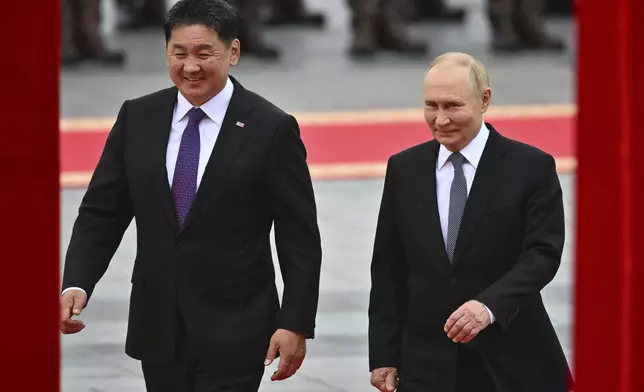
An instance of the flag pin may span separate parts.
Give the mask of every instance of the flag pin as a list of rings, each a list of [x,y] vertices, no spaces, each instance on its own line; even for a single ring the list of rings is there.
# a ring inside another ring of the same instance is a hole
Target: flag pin
[[[244,128],[245,124],[242,122],[238,121],[236,124],[238,127],[243,128]]]

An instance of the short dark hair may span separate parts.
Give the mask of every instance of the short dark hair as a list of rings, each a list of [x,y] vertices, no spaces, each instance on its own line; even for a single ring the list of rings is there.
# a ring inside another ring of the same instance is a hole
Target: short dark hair
[[[178,26],[204,25],[210,27],[216,31],[220,39],[228,46],[238,37],[238,13],[235,7],[225,0],[178,0],[168,12],[164,22],[164,30],[166,45],[169,41],[173,30]]]

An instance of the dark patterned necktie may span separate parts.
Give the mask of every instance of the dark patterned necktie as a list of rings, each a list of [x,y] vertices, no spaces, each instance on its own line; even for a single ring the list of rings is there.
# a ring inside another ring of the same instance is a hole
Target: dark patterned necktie
[[[447,235],[446,248],[450,262],[452,262],[461,221],[467,198],[467,185],[463,170],[463,164],[466,158],[459,152],[454,152],[449,158],[454,168],[454,177],[451,186],[449,204],[449,213]]]
[[[187,216],[197,190],[197,178],[200,149],[200,145],[199,124],[206,115],[200,108],[192,108],[188,113],[189,121],[183,133],[176,163],[171,190],[176,214],[180,227],[182,227]]]

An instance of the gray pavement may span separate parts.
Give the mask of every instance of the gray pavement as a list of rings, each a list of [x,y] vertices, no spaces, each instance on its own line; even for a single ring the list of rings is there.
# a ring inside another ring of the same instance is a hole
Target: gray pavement
[[[302,369],[290,380],[279,383],[264,382],[260,391],[337,392],[371,392],[367,365],[367,304],[369,285],[369,262],[382,185],[381,179],[355,181],[315,181],[324,253],[317,338],[309,343],[309,354]],[[309,0],[307,4],[328,14],[330,24],[325,30],[277,29],[268,32],[267,37],[284,49],[285,58],[275,64],[244,57],[233,73],[245,86],[263,95],[288,111],[307,111],[414,107],[420,104],[420,82],[424,69],[431,57],[413,60],[386,55],[373,62],[353,62],[344,54],[349,41],[344,0]],[[64,392],[144,392],[144,386],[139,364],[123,354],[130,287],[129,279],[135,254],[135,232],[130,227],[108,271],[96,289],[92,302],[82,316],[88,327],[79,335],[62,337],[62,386]],[[563,103],[573,102],[574,70],[570,55],[523,55],[519,57],[495,57],[487,53],[488,29],[479,0],[453,0],[452,4],[465,5],[472,13],[464,26],[438,25],[413,27],[413,34],[434,44],[434,54],[454,50],[466,51],[482,59],[489,69],[496,104]],[[149,33],[116,35],[115,41],[130,53],[130,62],[124,70],[87,66],[61,74],[61,117],[115,116],[123,100],[142,95],[170,85],[164,67],[162,34]],[[571,359],[571,298],[573,258],[571,245],[574,237],[574,176],[561,176],[566,202],[568,239],[561,268],[554,281],[543,292],[546,304],[567,353]],[[63,190],[61,196],[61,258],[65,251],[83,190]],[[550,27],[573,42],[573,26],[568,21],[551,21]]]
[[[317,338],[308,342],[309,353],[304,365],[292,379],[279,383],[272,383],[267,379],[274,367],[268,370],[261,391],[336,392],[370,392],[367,356],[367,308],[369,287],[369,265],[373,238],[382,188],[382,180],[359,181],[315,181],[323,245],[323,262],[317,334]],[[62,337],[62,378],[63,392],[145,392],[139,363],[124,355],[124,344],[130,287],[129,279],[135,254],[135,228],[131,225],[107,273],[97,287],[92,301],[82,317],[88,326],[78,335]],[[564,190],[568,238],[562,265],[555,279],[543,292],[546,305],[566,352],[570,357],[571,297],[573,257],[572,257],[574,177],[565,174],[561,179]],[[83,190],[65,190],[62,195],[62,243],[64,252]],[[282,288],[278,270],[278,287]]]

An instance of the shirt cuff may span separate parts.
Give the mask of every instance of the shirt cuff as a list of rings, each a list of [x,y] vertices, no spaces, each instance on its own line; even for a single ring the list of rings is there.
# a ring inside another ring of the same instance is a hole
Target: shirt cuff
[[[81,288],[77,287],[70,287],[62,291],[61,296],[65,294],[67,292],[73,290],[77,290],[82,291],[85,295],[86,298],[87,296],[87,295],[86,291]]]
[[[485,305],[484,306],[488,313],[490,317],[490,324],[493,324],[495,321],[495,317],[494,315],[489,308]]]

